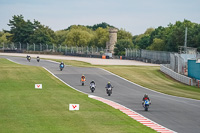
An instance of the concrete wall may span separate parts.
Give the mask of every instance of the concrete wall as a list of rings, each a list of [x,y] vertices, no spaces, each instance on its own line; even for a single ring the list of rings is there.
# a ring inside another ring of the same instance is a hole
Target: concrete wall
[[[171,77],[177,80],[178,81],[179,81],[185,84],[190,85],[192,86],[193,84],[193,80],[192,79],[188,77],[175,72],[169,68],[168,69],[169,65],[170,64],[162,65],[161,63],[160,68],[160,70]]]

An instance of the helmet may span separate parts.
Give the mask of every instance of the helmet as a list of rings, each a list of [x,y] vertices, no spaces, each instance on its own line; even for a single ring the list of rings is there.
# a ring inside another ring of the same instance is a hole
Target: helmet
[[[63,63],[63,62],[64,61],[60,62]]]
[[[94,82],[94,80],[91,81]]]
[[[107,83],[110,84],[110,82]]]
[[[148,95],[146,94],[144,94],[144,97],[148,97]]]
[[[83,74],[82,76],[84,76]]]

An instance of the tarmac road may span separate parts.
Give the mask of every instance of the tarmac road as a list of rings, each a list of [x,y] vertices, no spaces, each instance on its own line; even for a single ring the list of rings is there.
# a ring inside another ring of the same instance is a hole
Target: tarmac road
[[[127,107],[146,117],[159,124],[176,132],[183,133],[200,133],[200,100],[194,100],[190,99],[171,96],[152,91],[131,83],[109,73],[101,69],[95,68],[84,68],[78,67],[66,66],[63,71],[59,71],[59,64],[43,60],[38,63],[36,59],[32,59],[29,63],[26,58],[16,57],[0,56],[1,57],[10,59],[18,63],[26,65],[42,66],[48,69],[58,77],[73,87],[86,93],[98,96],[114,101]],[[144,111],[144,110],[141,104],[144,93],[148,94],[152,102],[148,112]],[[109,98],[105,91],[105,86],[109,80],[114,87],[113,89],[113,93]],[[97,86],[95,92],[92,94],[89,88],[89,83],[91,80],[95,80]],[[81,86],[80,78],[83,73],[86,77],[86,81],[87,81],[85,86]]]

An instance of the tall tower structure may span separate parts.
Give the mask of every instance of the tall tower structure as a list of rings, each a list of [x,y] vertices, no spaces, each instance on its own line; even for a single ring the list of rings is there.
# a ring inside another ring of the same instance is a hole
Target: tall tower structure
[[[110,28],[109,31],[109,40],[106,45],[107,52],[114,53],[114,48],[117,41],[117,35],[118,29],[114,28]]]

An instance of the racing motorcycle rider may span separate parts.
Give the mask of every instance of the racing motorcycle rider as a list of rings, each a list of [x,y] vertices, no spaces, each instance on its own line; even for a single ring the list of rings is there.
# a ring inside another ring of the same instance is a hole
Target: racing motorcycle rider
[[[29,62],[30,62],[31,58],[31,56],[27,55],[27,57],[26,57]]]
[[[93,79],[90,83],[90,87],[93,83],[96,87],[94,80]]]
[[[36,58],[39,63],[40,59],[38,55],[37,58]]]
[[[150,98],[149,98],[147,94],[145,94],[142,101],[143,101],[142,104],[143,105],[145,100],[149,100],[150,104],[151,104]]]
[[[109,81],[106,86],[106,90],[107,92],[109,87],[110,88],[112,89],[113,87]]]
[[[60,67],[62,64],[64,69],[64,65],[63,60],[60,64]]]
[[[83,74],[81,77],[81,81],[85,80],[85,76]]]

